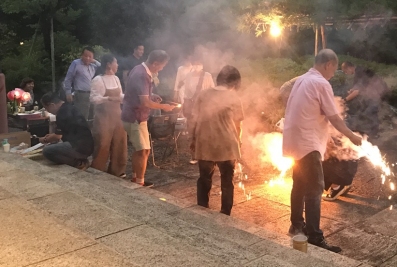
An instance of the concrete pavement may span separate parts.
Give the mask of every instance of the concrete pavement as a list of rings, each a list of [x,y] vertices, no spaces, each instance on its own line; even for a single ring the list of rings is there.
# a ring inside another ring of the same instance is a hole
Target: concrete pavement
[[[85,172],[81,172],[67,166],[53,166],[26,159],[16,155],[0,153],[0,219],[2,217],[0,243],[0,266],[281,266],[362,266],[369,266],[359,261],[310,246],[308,255],[291,249],[288,238],[275,239],[279,234],[253,223],[244,221],[236,217],[229,217],[212,210],[201,208],[189,201],[157,190],[140,187],[129,182],[91,169]],[[172,173],[176,181],[183,181],[185,177]],[[169,175],[163,171],[163,180]]]

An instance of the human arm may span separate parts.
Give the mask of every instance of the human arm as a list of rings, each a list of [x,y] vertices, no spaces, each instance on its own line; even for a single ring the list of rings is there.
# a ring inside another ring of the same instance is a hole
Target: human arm
[[[76,61],[73,61],[69,67],[64,81],[64,85],[63,88],[65,92],[67,99],[68,103],[72,101],[72,86],[73,82],[76,72]]]
[[[100,67],[101,65],[102,64],[98,61],[94,59],[92,60],[92,64],[94,64],[96,68]]]
[[[347,101],[349,101],[353,99],[359,95],[359,91],[358,89],[354,89],[353,87],[353,89],[349,91],[349,95],[344,99]]]
[[[237,95],[235,96],[237,100],[234,109],[234,122],[236,129],[236,130],[238,137],[240,148],[242,144],[242,122],[244,119],[244,114],[242,105],[241,101],[238,97]]]
[[[157,103],[161,103],[162,101],[162,99],[159,95],[152,93],[151,98],[152,101]]]
[[[201,94],[199,94],[193,106],[190,121],[187,125],[190,127],[187,129],[191,140],[190,148],[193,153],[195,151],[196,137],[196,131],[198,119],[198,117],[200,113],[200,108],[202,104]]]
[[[351,131],[340,117],[337,109],[335,105],[334,97],[332,89],[329,83],[328,83],[319,89],[319,101],[321,109],[324,113],[330,122],[339,132],[343,134],[350,139],[353,144],[357,145],[361,145],[362,138]]]
[[[330,122],[335,128],[337,130],[344,135],[349,138],[352,143],[358,146],[360,146],[362,142],[362,137],[355,134],[348,128],[344,122],[337,113],[335,115],[327,117]]]
[[[106,89],[103,81],[101,76],[96,76],[91,82],[91,89],[90,98],[90,102],[94,104],[100,104],[110,100],[108,96],[104,96],[106,92]]]
[[[174,109],[175,107],[175,106],[167,104],[162,104],[154,102],[150,99],[149,100],[149,95],[141,95],[140,97],[139,95],[140,102],[142,106],[152,109],[161,109],[165,111],[170,111]]]
[[[57,143],[62,139],[62,135],[56,134],[57,133],[53,133],[51,134],[47,134],[46,136],[39,138],[39,142],[43,144],[53,143]]]

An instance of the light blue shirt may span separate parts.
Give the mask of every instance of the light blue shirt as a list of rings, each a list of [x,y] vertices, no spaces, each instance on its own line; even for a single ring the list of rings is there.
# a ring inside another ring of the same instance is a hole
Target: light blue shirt
[[[88,65],[89,66],[85,65],[81,59],[76,59],[71,63],[64,81],[64,85],[63,85],[66,95],[72,94],[72,87],[74,91],[85,91],[90,92],[91,82],[95,74],[97,68],[101,66],[100,62],[96,61]]]

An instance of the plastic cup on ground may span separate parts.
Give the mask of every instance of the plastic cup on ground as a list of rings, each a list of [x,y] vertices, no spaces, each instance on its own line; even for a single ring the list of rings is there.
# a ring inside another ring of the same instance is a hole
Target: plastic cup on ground
[[[293,248],[297,250],[302,252],[307,253],[308,243],[308,238],[304,235],[297,235],[292,238],[292,242]]]

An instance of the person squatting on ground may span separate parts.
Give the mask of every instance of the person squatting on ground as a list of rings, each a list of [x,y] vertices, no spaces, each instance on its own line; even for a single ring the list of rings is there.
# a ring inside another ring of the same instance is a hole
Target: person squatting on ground
[[[101,64],[101,75],[96,76],[91,83],[91,89],[90,100],[94,107],[94,118],[92,131],[95,142],[94,152],[91,167],[104,171],[116,176],[125,177],[125,173],[127,162],[127,135],[124,129],[121,119],[121,110],[120,105],[124,97],[119,79],[115,74],[118,68],[118,64],[116,58],[110,54],[106,54],[102,57]],[[107,164],[108,160],[110,160],[108,167]]]
[[[89,116],[90,108],[90,95],[91,81],[95,75],[97,68],[102,64],[94,59],[94,50],[90,47],[85,47],[82,52],[80,59],[77,59],[72,62],[67,72],[64,82],[64,91],[66,95],[66,102],[74,102],[75,105],[80,112],[85,118],[87,120]],[[73,98],[72,92],[75,94]]]
[[[334,96],[331,85],[328,81],[334,74],[338,67],[338,57],[331,49],[323,49],[316,55],[314,66],[308,72],[297,79],[288,100],[284,125],[283,138],[283,156],[294,158],[295,162],[292,175],[293,183],[291,194],[291,226],[289,230],[290,235],[304,233],[308,235],[308,243],[339,253],[341,248],[327,244],[320,228],[321,204],[321,198],[324,188],[324,177],[322,163],[329,135],[328,131],[329,121],[340,132],[346,136],[356,145],[361,145],[362,138],[349,130],[339,115],[334,100]],[[302,216],[305,207],[306,223]]]
[[[236,161],[241,157],[240,149],[241,143],[241,125],[244,118],[242,106],[240,99],[236,91],[240,88],[241,80],[241,76],[239,72],[235,67],[229,66],[225,66],[217,76],[217,86],[207,90],[201,91],[198,96],[192,112],[192,122],[189,131],[191,139],[191,143],[190,147],[193,152],[196,159],[198,159],[198,164],[200,176],[197,182],[197,201],[198,205],[209,208],[209,195],[212,185],[212,178],[217,164],[221,174],[221,200],[222,204],[221,208],[221,212],[229,216],[233,205],[234,191],[233,178]]]
[[[182,108],[183,114],[187,121],[187,126],[188,132],[191,127],[192,113],[193,107],[198,96],[201,91],[204,90],[215,87],[213,79],[211,74],[203,70],[203,65],[201,59],[197,57],[192,59],[192,70],[186,76],[184,86],[184,103]],[[197,164],[197,160],[195,158],[193,153],[191,156],[190,164]]]
[[[81,170],[86,170],[89,166],[89,162],[87,158],[93,153],[94,147],[94,140],[87,122],[83,115],[79,111],[72,103],[67,103],[61,100],[60,99],[57,93],[51,93],[51,92],[44,95],[41,99],[41,103],[46,110],[56,116],[56,125],[57,125],[55,133],[48,134],[44,137],[39,138],[39,142],[48,145],[44,147],[43,152],[44,157],[53,162],[60,164],[66,164],[70,166],[75,167]]]
[[[132,181],[144,186],[153,186],[153,183],[145,181],[144,175],[146,171],[147,163],[151,147],[147,123],[151,109],[161,109],[165,111],[171,111],[175,106],[157,103],[152,100],[153,81],[152,74],[161,71],[168,62],[169,58],[168,54],[162,50],[154,50],[149,55],[147,61],[135,67],[129,74],[126,86],[121,117],[123,122],[124,128],[127,133],[133,149],[132,160],[132,166],[136,177],[133,177]]]

